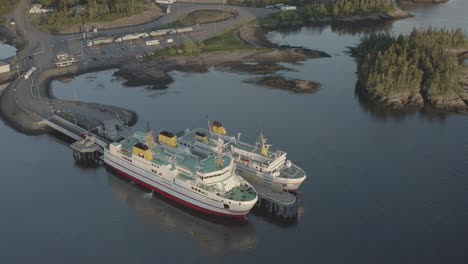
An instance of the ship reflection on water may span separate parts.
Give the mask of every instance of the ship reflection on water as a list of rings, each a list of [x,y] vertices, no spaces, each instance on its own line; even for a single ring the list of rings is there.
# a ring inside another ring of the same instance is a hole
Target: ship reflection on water
[[[256,248],[256,233],[252,224],[235,222],[208,216],[182,207],[175,203],[156,194],[151,194],[147,189],[145,193],[143,188],[135,184],[129,184],[128,180],[121,177],[111,170],[106,168],[108,183],[112,190],[118,198],[135,208],[143,224],[150,228],[161,228],[176,232],[183,232],[192,236],[199,244],[202,251],[209,256],[220,256],[224,255],[230,251],[240,251]]]

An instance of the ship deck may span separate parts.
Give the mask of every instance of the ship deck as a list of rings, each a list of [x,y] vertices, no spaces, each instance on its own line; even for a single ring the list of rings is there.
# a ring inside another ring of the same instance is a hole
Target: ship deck
[[[233,146],[238,149],[253,153],[257,155],[262,157],[270,162],[272,162],[279,157],[285,153],[284,151],[278,150],[273,151],[272,149],[268,150],[268,157],[263,156],[261,153],[261,148],[257,147],[256,147],[245,142],[236,142],[238,143],[233,145]]]
[[[306,175],[304,171],[302,169],[295,165],[293,165],[289,168],[283,168],[280,170],[280,174],[279,176],[280,178],[293,179],[299,179],[305,177]]]
[[[219,168],[215,157],[210,157],[204,160],[202,160],[197,156],[185,151],[181,148],[173,148],[169,147],[167,148],[159,145],[152,149],[152,150],[155,155],[152,161],[153,162],[159,165],[168,164],[157,158],[159,157],[165,160],[175,159],[177,165],[190,171],[193,173],[199,172],[204,174],[209,173],[226,168],[231,162],[231,158],[226,156],[222,156],[223,166]],[[138,143],[143,142],[143,141],[136,137],[131,136],[120,142],[122,149],[125,149],[124,154],[129,157],[131,157],[133,152],[133,146]]]
[[[219,146],[215,143],[214,144],[214,140],[218,140],[219,137],[218,137],[211,135],[210,136],[210,132],[202,129],[193,129],[195,130],[191,130],[186,133],[181,137],[178,139],[180,142],[193,144],[196,142],[197,142],[196,136],[196,132],[202,132],[206,135],[209,140],[208,146],[215,147]],[[224,140],[223,139],[224,144],[229,143]]]
[[[236,187],[234,190],[223,196],[224,197],[228,199],[229,199],[242,202],[243,201],[250,201],[256,197],[256,194],[254,190],[240,187]]]

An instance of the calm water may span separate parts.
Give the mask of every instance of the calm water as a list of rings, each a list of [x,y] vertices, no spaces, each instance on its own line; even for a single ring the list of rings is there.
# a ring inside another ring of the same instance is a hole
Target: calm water
[[[333,30],[329,27],[304,29],[286,34],[270,33],[271,39],[277,42],[319,49],[332,54],[332,58],[306,61],[303,65],[288,65],[298,72],[284,72],[287,76],[309,79],[322,83],[322,89],[314,95],[298,95],[242,83],[249,76],[212,70],[205,74],[171,73],[176,81],[166,90],[152,90],[145,87],[127,88],[109,71],[87,74],[66,82],[54,81],[53,90],[56,97],[114,104],[138,111],[141,117],[137,127],[144,129],[148,120],[153,130],[169,129],[175,131],[189,127],[206,126],[205,116],[222,121],[231,132],[241,131],[243,139],[254,140],[262,129],[272,144],[288,151],[290,158],[306,170],[310,176],[301,188],[300,197],[304,212],[296,225],[283,226],[251,213],[248,225],[234,226],[217,223],[195,216],[156,197],[149,196],[145,191],[110,174],[104,168],[84,169],[74,164],[71,152],[67,145],[49,136],[30,137],[19,134],[5,126],[0,126],[0,140],[5,150],[0,153],[2,168],[2,183],[0,187],[0,207],[3,212],[0,221],[0,259],[2,263],[22,263],[28,261],[55,263],[136,263],[160,261],[180,262],[279,263],[298,261],[305,263],[468,263],[468,176],[468,117],[460,115],[436,117],[418,113],[402,115],[385,115],[372,111],[355,96],[355,63],[345,52],[347,46],[354,46],[361,36],[350,29]],[[461,0],[451,0],[448,4],[432,7],[417,7],[410,10],[416,17],[377,28],[397,33],[410,31],[413,26],[461,26],[468,31],[468,22],[465,18],[468,2]]]

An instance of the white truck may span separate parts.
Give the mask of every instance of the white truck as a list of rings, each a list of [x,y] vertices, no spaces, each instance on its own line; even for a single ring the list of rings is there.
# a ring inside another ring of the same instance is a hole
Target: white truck
[[[158,40],[149,40],[145,42],[146,46],[157,45],[161,44],[160,43],[160,41]]]
[[[37,68],[33,67],[31,68],[24,74],[23,78],[26,79],[30,79],[31,75],[37,70],[35,69]]]
[[[173,43],[173,39],[171,38],[169,39],[167,39],[166,42],[169,43]]]

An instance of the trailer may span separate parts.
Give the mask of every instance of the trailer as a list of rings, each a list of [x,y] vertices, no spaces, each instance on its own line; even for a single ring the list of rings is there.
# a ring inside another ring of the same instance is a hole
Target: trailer
[[[146,46],[157,45],[161,44],[160,43],[160,41],[158,40],[150,40],[145,42]]]
[[[152,37],[156,37],[163,36],[169,34],[170,31],[172,31],[172,29],[161,29],[163,30],[158,30],[150,32],[149,35]]]
[[[98,38],[91,40],[86,43],[86,46],[90,47],[93,46],[104,44],[109,44],[113,43],[114,39],[111,37],[101,37],[103,38]]]
[[[111,37],[105,37],[101,38],[97,38],[93,40],[93,44],[96,45],[105,44],[109,44],[113,42],[113,38]]]
[[[149,34],[145,33],[137,33],[133,34],[128,34],[121,37],[116,38],[115,41],[116,42],[121,42],[125,41],[136,40],[141,38],[145,38],[149,37]]]
[[[36,71],[36,68],[34,67],[30,68],[26,73],[27,74],[24,74],[23,78],[26,79],[30,79],[31,75]]]
[[[184,27],[186,28],[182,28],[176,29],[176,33],[179,34],[192,32],[193,30],[193,28],[191,27]]]

